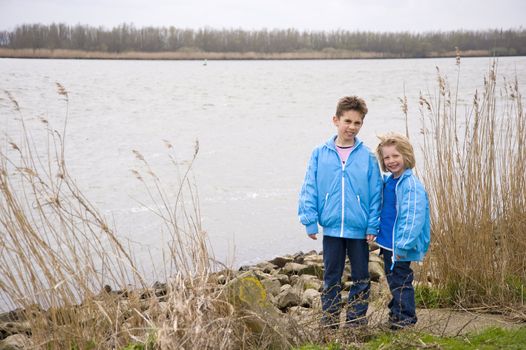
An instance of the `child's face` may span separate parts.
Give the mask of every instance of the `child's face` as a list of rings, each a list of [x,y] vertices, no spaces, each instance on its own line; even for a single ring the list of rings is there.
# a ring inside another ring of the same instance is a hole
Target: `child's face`
[[[336,116],[333,117],[333,122],[337,129],[338,134],[337,141],[340,145],[340,146],[353,145],[355,141],[354,140],[356,136],[359,132],[363,124],[363,120],[362,115],[360,112],[353,110],[348,110],[343,113],[339,118]]]
[[[388,145],[382,147],[382,160],[386,168],[392,173],[395,178],[401,176],[405,169],[403,157],[397,150],[395,145]]]

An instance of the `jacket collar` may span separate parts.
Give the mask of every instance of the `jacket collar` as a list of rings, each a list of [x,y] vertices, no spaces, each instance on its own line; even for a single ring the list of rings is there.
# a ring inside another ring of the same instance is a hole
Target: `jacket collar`
[[[406,169],[405,169],[401,176],[399,177],[398,181],[399,181],[407,177],[409,177],[413,174],[412,169],[408,169],[410,168]],[[384,180],[387,181],[388,179],[393,177],[393,174],[391,174],[389,175],[384,177]]]
[[[336,151],[336,148],[335,141],[337,137],[337,135],[334,135],[329,138],[325,144],[327,147]],[[354,149],[358,148],[362,143],[362,141],[357,137],[355,137],[355,140]]]

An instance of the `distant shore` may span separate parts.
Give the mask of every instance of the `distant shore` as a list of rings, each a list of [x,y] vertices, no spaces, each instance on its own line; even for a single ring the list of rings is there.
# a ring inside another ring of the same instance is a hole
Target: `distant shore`
[[[370,52],[326,49],[322,51],[305,51],[274,53],[248,52],[214,52],[192,51],[160,52],[137,52],[133,51],[114,53],[95,51],[35,49],[14,49],[0,48],[0,58],[23,58],[46,59],[98,59],[121,60],[297,60],[332,59],[384,59],[407,58],[427,58],[456,57],[455,51],[443,52],[433,52],[423,57],[411,57],[380,52]],[[461,52],[462,57],[480,57],[493,56],[489,50],[473,50]]]

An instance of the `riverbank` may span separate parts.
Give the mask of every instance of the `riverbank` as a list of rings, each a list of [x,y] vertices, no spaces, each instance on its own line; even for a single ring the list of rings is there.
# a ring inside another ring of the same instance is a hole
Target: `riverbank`
[[[213,52],[193,51],[189,50],[172,52],[125,52],[115,53],[96,51],[36,49],[14,49],[0,48],[0,58],[23,58],[46,59],[97,59],[120,60],[309,60],[342,59],[382,59],[405,58],[415,58],[405,56],[379,52],[372,52],[326,49],[322,51],[305,51],[274,53],[250,52]],[[492,53],[488,50],[462,51],[462,57],[485,57],[492,56]],[[454,51],[446,52],[431,52],[423,58],[455,57],[457,53]]]
[[[106,344],[96,343],[92,348],[121,348],[124,344],[118,341],[122,335],[133,335],[136,344],[146,347],[148,342],[154,342],[162,348],[163,338],[163,323],[175,328],[175,339],[186,341],[192,340],[191,345],[199,345],[188,334],[199,332],[214,339],[214,335],[208,334],[214,323],[226,318],[229,322],[242,324],[251,335],[244,334],[242,341],[248,341],[254,335],[277,348],[288,348],[307,342],[322,343],[327,342],[362,343],[385,332],[382,327],[388,318],[386,305],[390,297],[383,270],[382,261],[377,250],[371,252],[369,266],[372,280],[370,306],[368,314],[369,324],[368,329],[350,330],[342,326],[328,334],[320,327],[323,254],[314,251],[278,257],[252,266],[243,266],[237,271],[227,269],[206,276],[207,294],[199,296],[199,309],[197,314],[183,314],[193,310],[187,306],[193,304],[197,285],[188,281],[182,284],[172,281],[155,284],[147,288],[115,290],[107,284],[97,295],[79,305],[43,310],[37,306],[23,310],[16,310],[0,315],[0,349],[7,349],[6,344],[12,344],[17,349],[33,348],[36,343],[32,335],[50,329],[59,334],[61,328],[84,328],[88,330],[103,321],[94,315],[88,306],[93,302],[103,311],[102,315],[112,320],[112,327],[115,331]],[[524,319],[516,318],[511,315],[501,315],[446,309],[420,309],[416,310],[420,321],[411,331],[442,336],[456,336],[476,332],[493,327],[512,329],[524,327]],[[220,307],[230,310],[205,322],[191,323],[209,313],[214,314],[211,305],[221,300]],[[85,333],[86,339],[76,339],[77,344],[90,344],[89,333]],[[343,287],[344,301],[352,282],[345,281]],[[236,342],[230,339],[229,343],[235,346]]]

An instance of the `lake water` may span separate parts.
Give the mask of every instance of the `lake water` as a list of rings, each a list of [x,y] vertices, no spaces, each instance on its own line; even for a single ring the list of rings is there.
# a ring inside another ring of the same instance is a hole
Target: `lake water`
[[[9,91],[18,101],[25,117],[31,121],[42,115],[58,128],[62,127],[66,106],[57,94],[55,82],[63,84],[69,92],[69,114],[66,145],[66,156],[70,171],[85,194],[115,226],[118,234],[137,243],[137,257],[149,265],[148,247],[154,257],[166,243],[162,239],[159,220],[139,203],[151,205],[143,187],[130,172],[139,165],[131,150],[138,150],[146,157],[169,191],[176,187],[176,171],[168,158],[164,140],[171,141],[176,159],[183,161],[191,159],[195,140],[199,140],[200,150],[193,169],[201,206],[202,224],[208,233],[216,258],[237,265],[252,263],[278,255],[321,248],[321,242],[308,239],[297,218],[297,197],[311,150],[335,132],[331,120],[339,96],[356,94],[366,99],[369,109],[360,136],[370,148],[376,145],[376,135],[388,131],[405,131],[404,119],[398,98],[408,96],[411,133],[416,135],[420,127],[418,97],[420,92],[436,94],[436,66],[445,73],[452,85],[456,84],[458,68],[454,58],[440,59],[297,61],[209,61],[206,66],[199,61],[139,61],[0,59],[0,119],[2,135],[18,138],[15,116],[3,90]],[[470,103],[475,89],[481,89],[491,58],[463,58],[460,69],[460,100]],[[499,82],[518,76],[522,93],[526,91],[526,57],[499,58]]]

